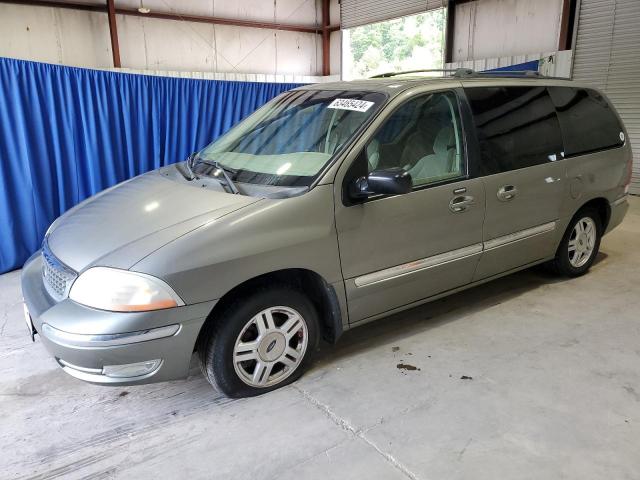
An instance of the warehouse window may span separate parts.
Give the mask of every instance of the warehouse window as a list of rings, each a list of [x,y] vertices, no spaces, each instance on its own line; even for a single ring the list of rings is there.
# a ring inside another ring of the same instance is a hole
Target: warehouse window
[[[440,8],[423,13],[343,30],[342,54],[343,52],[343,78],[347,80],[367,77],[386,72],[442,68],[443,64],[445,9]]]

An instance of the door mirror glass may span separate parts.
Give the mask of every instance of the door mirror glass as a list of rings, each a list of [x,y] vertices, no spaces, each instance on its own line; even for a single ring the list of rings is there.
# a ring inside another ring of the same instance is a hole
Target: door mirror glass
[[[355,180],[352,189],[352,197],[357,198],[366,198],[371,195],[392,195],[405,194],[412,191],[412,179],[410,173],[401,168],[390,168],[382,170],[376,170],[372,172],[366,177],[361,177]]]

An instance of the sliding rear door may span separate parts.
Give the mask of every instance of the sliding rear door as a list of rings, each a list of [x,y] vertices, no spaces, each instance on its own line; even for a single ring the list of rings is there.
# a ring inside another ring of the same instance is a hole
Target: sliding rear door
[[[565,172],[562,137],[556,113],[546,87],[542,86],[515,86],[511,87],[470,87],[465,89],[475,124],[480,154],[480,169],[486,193],[486,214],[483,231],[484,250],[473,280],[480,280],[553,255],[555,246],[555,232],[566,185]]]

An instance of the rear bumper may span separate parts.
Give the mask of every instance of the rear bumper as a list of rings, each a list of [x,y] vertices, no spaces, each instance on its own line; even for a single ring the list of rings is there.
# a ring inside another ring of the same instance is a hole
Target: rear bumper
[[[629,206],[628,199],[628,195],[625,195],[610,203],[610,207],[611,211],[609,222],[606,229],[605,234],[609,232],[620,224],[623,220],[628,210]]]
[[[187,375],[192,354],[198,334],[215,301],[149,312],[122,313],[110,312],[89,308],[66,299],[56,303],[45,290],[41,275],[42,263],[40,255],[36,254],[27,261],[22,272],[22,288],[24,299],[34,325],[45,347],[66,373],[82,380],[97,384],[126,385],[149,383],[183,378]]]

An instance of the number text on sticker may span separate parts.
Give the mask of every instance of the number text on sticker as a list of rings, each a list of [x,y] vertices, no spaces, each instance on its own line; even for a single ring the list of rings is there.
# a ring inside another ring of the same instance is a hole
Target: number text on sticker
[[[369,101],[353,99],[345,99],[339,98],[334,100],[333,100],[327,108],[334,109],[350,110],[352,111],[365,112],[375,103]]]

